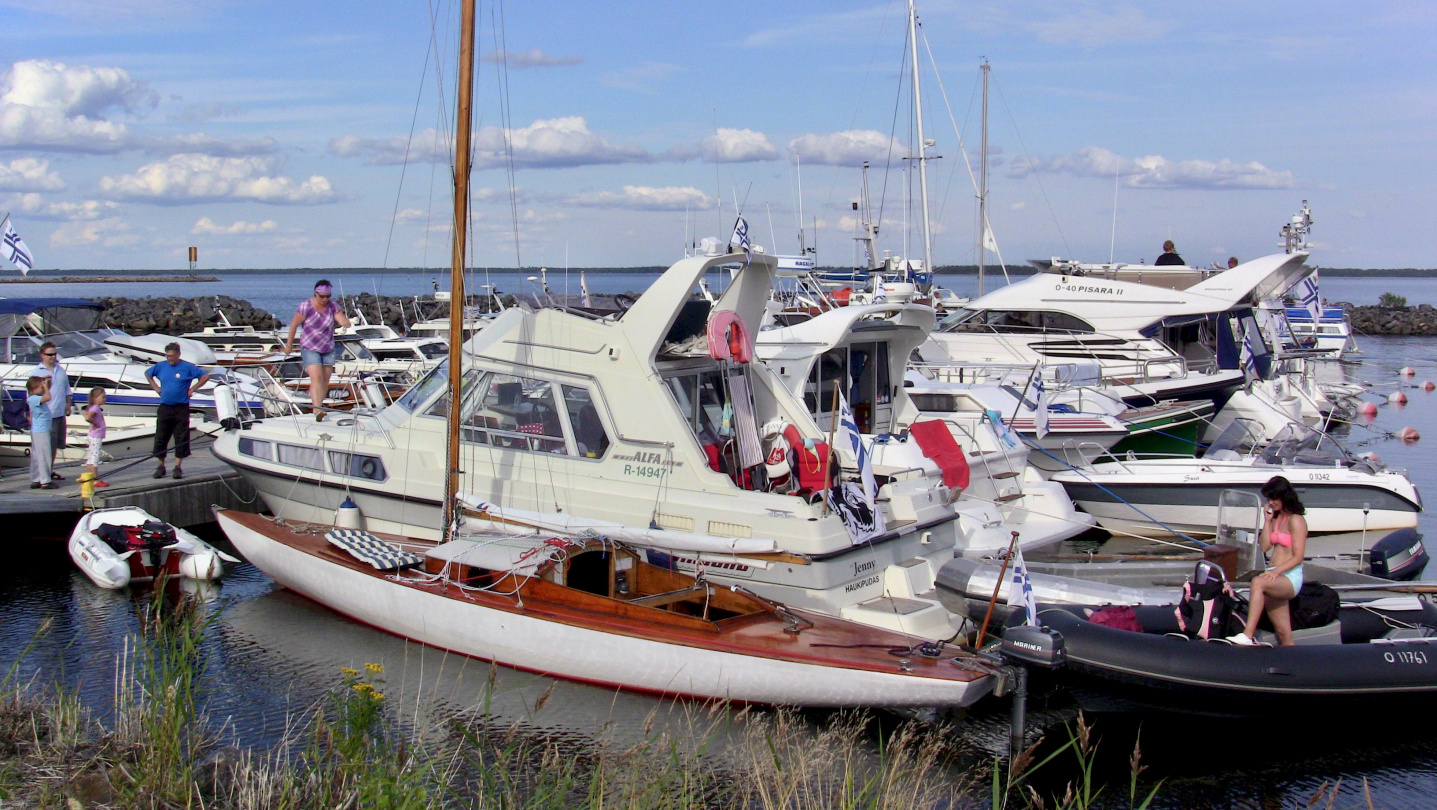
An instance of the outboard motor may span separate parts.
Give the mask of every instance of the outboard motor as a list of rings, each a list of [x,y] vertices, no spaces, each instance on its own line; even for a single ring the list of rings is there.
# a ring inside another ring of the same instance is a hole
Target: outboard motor
[[[1043,667],[1047,669],[1057,669],[1066,662],[1066,656],[1063,635],[1054,629],[1024,624],[1005,628],[1002,634],[1000,651],[1004,658],[1014,663]]]
[[[213,392],[218,418],[223,429],[227,431],[237,430],[241,428],[241,424],[238,413],[237,401],[232,388],[227,384],[218,384],[214,386]]]
[[[1429,556],[1422,541],[1422,535],[1413,528],[1403,528],[1390,533],[1373,545],[1369,552],[1370,575],[1394,580],[1405,581],[1416,579],[1422,572],[1429,560]]]

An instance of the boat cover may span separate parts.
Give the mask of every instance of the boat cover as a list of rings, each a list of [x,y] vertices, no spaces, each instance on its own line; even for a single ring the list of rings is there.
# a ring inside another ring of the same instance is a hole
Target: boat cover
[[[937,420],[929,420],[913,423],[910,427],[910,433],[918,443],[925,456],[933,460],[943,472],[943,482],[946,487],[961,489],[966,488],[970,482],[970,470],[967,460],[946,424]]]

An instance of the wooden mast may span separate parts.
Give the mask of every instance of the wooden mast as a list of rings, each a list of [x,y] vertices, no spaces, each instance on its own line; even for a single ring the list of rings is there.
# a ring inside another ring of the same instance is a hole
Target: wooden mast
[[[470,167],[475,17],[475,0],[462,0],[459,79],[456,117],[453,243],[451,278],[450,324],[448,353],[449,399],[448,438],[443,536],[447,541],[455,518],[460,477],[460,423],[458,411],[462,406],[461,396],[463,375],[462,354],[465,297],[464,280]]]

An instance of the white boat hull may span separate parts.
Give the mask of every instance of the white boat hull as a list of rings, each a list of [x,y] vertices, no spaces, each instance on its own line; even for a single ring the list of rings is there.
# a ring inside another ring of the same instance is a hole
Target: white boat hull
[[[964,684],[918,678],[898,672],[890,674],[781,661],[609,633],[490,608],[372,577],[325,561],[272,540],[219,514],[220,526],[236,547],[252,564],[287,587],[347,617],[421,643],[524,670],[575,680],[660,694],[758,703],[835,707],[858,706],[947,706],[972,704],[992,687],[987,679]]]
[[[94,533],[101,525],[138,526],[158,519],[139,507],[128,506],[96,510],[88,513],[77,523],[68,543],[68,552],[79,569],[98,587],[115,590],[152,577],[135,577],[136,569],[166,569],[170,555],[179,555],[173,570],[179,577],[203,581],[213,581],[221,578],[224,572],[223,561],[237,562],[234,558],[219,551],[183,529],[175,528],[176,542],[160,552],[161,560],[150,559],[151,552],[142,550],[119,554]],[[130,558],[137,554],[142,565],[132,565]]]

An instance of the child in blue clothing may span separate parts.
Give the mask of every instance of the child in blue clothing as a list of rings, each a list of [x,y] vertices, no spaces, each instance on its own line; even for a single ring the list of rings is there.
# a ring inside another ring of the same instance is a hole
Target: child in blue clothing
[[[32,377],[27,380],[27,400],[31,421],[31,489],[56,489],[51,477],[51,429],[53,417],[48,405],[51,399],[49,387],[50,379],[43,377]]]

